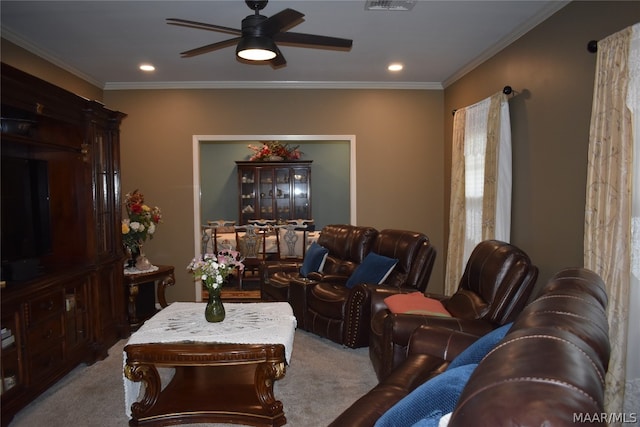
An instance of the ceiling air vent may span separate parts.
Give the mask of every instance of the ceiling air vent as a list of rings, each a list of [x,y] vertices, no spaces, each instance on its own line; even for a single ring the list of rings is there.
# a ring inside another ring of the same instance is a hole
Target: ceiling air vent
[[[367,0],[365,6],[365,10],[379,11],[408,11],[413,9],[417,0]]]

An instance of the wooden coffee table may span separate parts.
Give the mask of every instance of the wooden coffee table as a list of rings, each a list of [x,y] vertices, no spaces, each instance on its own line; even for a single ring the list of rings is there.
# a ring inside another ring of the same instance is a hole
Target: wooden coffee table
[[[132,336],[125,348],[125,403],[130,425],[163,425],[204,422],[233,423],[260,426],[280,426],[286,423],[282,403],[274,397],[273,383],[285,375],[286,365],[290,359],[296,322],[288,303],[224,303],[227,315],[222,323],[208,323],[204,318],[204,303],[173,303],[150,319]],[[175,368],[175,373],[165,386],[157,368]],[[137,401],[139,394],[141,383],[144,387],[141,398]]]

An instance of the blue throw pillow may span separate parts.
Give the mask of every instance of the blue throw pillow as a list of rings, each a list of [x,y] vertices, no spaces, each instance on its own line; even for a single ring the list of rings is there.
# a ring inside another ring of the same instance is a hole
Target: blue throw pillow
[[[376,422],[375,427],[409,427],[417,423],[421,426],[437,426],[440,418],[454,409],[461,393],[477,364],[470,364],[448,370],[422,384],[402,399],[381,416]]]
[[[415,423],[410,427],[437,427],[440,425],[440,421],[442,417],[448,414],[443,413],[439,410],[435,410],[424,418]]]
[[[394,259],[371,252],[370,252],[352,274],[347,281],[345,286],[350,289],[360,283],[374,283],[379,284],[383,283],[398,262],[398,259]]]
[[[448,366],[447,370],[461,366],[474,363],[478,363],[502,340],[509,330],[513,323],[508,323],[488,333],[480,338],[468,347],[455,358]]]
[[[314,272],[322,272],[324,265],[326,259],[328,255],[328,250],[316,242],[313,242],[306,251],[302,267],[301,265],[300,273],[302,277],[307,277],[309,273]]]

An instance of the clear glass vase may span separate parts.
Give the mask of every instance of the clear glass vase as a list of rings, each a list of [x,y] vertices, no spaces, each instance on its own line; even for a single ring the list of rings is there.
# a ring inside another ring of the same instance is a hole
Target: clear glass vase
[[[137,269],[141,271],[143,271],[150,270],[153,266],[146,256],[143,249],[143,245],[141,242],[138,247],[138,254],[136,258],[135,267]]]
[[[225,316],[225,311],[224,306],[222,302],[221,295],[221,288],[214,289],[209,287],[208,291],[209,295],[207,304],[205,310],[205,317],[208,322],[220,322],[224,320]]]

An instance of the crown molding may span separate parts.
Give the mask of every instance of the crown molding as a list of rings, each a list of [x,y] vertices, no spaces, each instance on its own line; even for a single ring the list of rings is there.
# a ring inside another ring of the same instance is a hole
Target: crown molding
[[[72,74],[99,88],[104,88],[104,82],[99,81],[92,77],[69,65],[54,55],[19,36],[6,28],[2,27],[0,30],[1,37],[35,55],[51,63],[59,68]]]
[[[170,89],[380,89],[403,90],[443,90],[442,84],[437,82],[369,82],[345,81],[205,81],[173,82],[109,82],[105,84],[104,90],[147,90]]]

